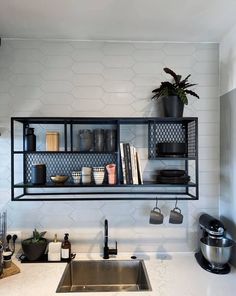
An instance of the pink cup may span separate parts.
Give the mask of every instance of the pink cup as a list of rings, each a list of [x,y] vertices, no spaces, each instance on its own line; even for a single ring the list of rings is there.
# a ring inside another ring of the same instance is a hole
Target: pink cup
[[[116,184],[116,165],[114,164],[108,164],[106,167],[108,174],[108,183],[112,185]]]

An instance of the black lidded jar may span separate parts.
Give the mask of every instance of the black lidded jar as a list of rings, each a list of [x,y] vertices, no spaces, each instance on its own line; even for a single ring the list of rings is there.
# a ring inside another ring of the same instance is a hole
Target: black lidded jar
[[[46,183],[46,165],[44,164],[33,164],[31,168],[31,183],[34,185],[42,185]]]
[[[34,128],[29,128],[28,126],[25,130],[25,151],[36,151],[36,135],[34,133]]]

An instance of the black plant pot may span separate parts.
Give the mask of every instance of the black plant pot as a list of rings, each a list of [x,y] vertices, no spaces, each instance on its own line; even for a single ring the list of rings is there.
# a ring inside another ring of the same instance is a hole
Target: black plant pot
[[[34,261],[38,259],[44,254],[48,243],[46,239],[44,239],[44,241],[37,243],[30,243],[26,241],[22,241],[22,247],[24,254],[27,258],[30,261]]]
[[[182,117],[183,115],[184,105],[180,98],[177,96],[168,96],[162,98],[163,103],[164,115],[166,117]]]

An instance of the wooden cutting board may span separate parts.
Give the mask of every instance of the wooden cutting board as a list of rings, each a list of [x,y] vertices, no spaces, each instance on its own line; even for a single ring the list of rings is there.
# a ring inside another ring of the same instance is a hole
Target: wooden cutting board
[[[4,267],[3,272],[3,273],[0,277],[0,279],[8,277],[14,275],[18,273],[20,273],[20,271],[19,267],[12,262],[11,265],[11,267],[5,269]]]

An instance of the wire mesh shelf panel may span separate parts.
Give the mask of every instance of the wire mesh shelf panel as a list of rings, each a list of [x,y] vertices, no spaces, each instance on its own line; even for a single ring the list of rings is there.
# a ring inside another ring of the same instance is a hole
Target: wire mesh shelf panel
[[[50,182],[50,176],[57,175],[66,175],[70,176],[70,180],[72,181],[71,176],[71,172],[81,170],[82,167],[104,167],[110,163],[117,163],[116,154],[100,153],[99,154],[93,153],[86,154],[86,153],[81,154],[79,153],[65,153],[61,154],[57,153],[52,154],[48,153],[43,153],[37,154],[37,153],[26,154],[25,171],[25,178],[26,182],[31,182],[31,168],[33,164],[42,164],[42,163],[46,165],[46,176],[47,182]]]
[[[186,153],[183,157],[190,158],[195,158],[197,154],[197,150],[196,139],[197,128],[196,121],[192,121],[184,122],[149,122],[149,150],[148,155],[149,159],[157,159],[163,156],[163,155],[158,154],[158,144],[163,143],[178,143],[185,144],[186,148]]]

